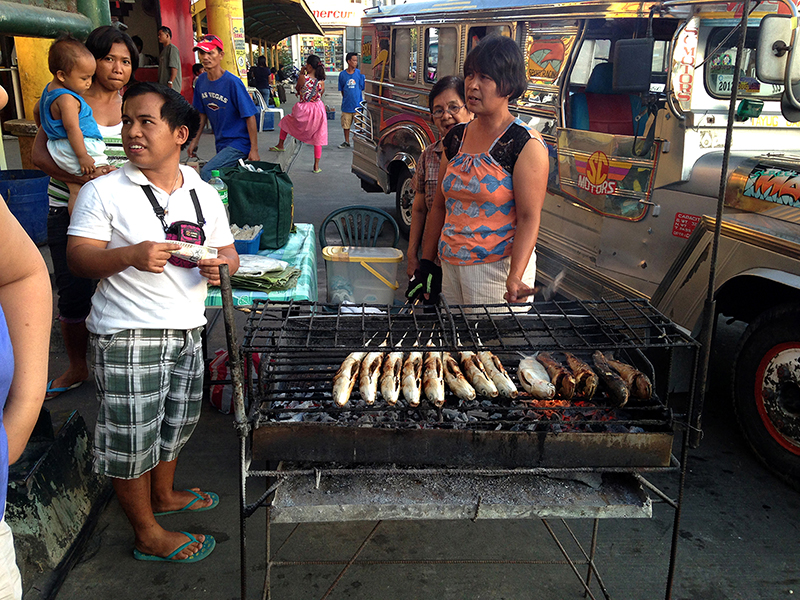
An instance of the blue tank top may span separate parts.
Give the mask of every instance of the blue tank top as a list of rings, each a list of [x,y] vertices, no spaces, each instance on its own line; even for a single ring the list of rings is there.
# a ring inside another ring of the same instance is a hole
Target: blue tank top
[[[3,422],[3,411],[14,373],[14,363],[13,350],[5,317],[0,305],[0,517],[4,516],[7,493],[8,481],[8,443],[6,431]]]
[[[66,139],[67,134],[62,121],[52,118],[50,111],[50,107],[53,101],[64,94],[72,95],[80,102],[79,117],[79,126],[85,138],[93,138],[102,140],[102,135],[94,118],[91,107],[77,94],[65,88],[59,88],[50,92],[47,85],[43,92],[40,101],[40,119],[44,130],[49,140]]]

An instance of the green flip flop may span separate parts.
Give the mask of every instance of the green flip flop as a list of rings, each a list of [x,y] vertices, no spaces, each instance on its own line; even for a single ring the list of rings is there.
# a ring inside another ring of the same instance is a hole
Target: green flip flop
[[[186,491],[191,493],[196,496],[196,497],[183,507],[181,509],[154,513],[155,517],[188,512],[200,512],[209,510],[216,507],[219,504],[220,500],[218,495],[212,492],[202,492],[211,498],[212,504],[208,506],[195,509],[190,508],[197,502],[204,500],[203,496],[199,493],[188,489]]]
[[[136,560],[145,561],[167,562],[178,563],[194,563],[202,560],[212,553],[216,544],[214,536],[206,535],[201,547],[198,551],[187,558],[183,559],[172,558],[178,554],[193,543],[201,543],[193,535],[182,530],[181,533],[187,536],[191,540],[182,545],[166,557],[161,557],[144,553],[134,548],[133,555]]]

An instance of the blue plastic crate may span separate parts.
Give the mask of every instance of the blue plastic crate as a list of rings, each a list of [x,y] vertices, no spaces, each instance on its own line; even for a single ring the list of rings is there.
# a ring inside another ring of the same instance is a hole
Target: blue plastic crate
[[[262,231],[257,232],[258,233],[253,240],[234,240],[235,248],[238,254],[257,254],[259,250],[259,247]]]

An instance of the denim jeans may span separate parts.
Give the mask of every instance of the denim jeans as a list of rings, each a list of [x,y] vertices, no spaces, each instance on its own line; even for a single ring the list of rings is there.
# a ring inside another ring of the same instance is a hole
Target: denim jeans
[[[212,178],[212,170],[220,170],[226,167],[234,165],[241,159],[246,159],[248,155],[233,147],[229,146],[224,148],[210,160],[207,162],[200,172],[201,177],[205,182]]]

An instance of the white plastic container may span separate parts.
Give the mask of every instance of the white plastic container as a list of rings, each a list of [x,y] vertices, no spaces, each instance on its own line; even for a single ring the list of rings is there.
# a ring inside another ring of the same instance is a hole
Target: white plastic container
[[[328,302],[334,304],[340,304],[346,301],[356,303],[393,304],[395,292],[399,286],[397,279],[397,269],[403,258],[403,252],[397,248],[377,247],[358,247],[326,246],[323,250],[323,257],[326,263]]]

